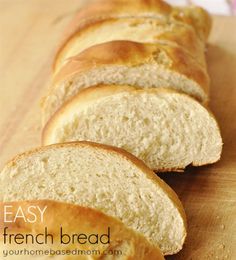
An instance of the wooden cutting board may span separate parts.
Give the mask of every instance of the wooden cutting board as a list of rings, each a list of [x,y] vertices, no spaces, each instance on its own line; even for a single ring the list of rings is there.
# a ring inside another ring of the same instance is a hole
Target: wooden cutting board
[[[190,168],[183,174],[162,174],[161,177],[177,192],[185,207],[188,219],[188,237],[183,250],[177,255],[166,259],[192,259],[196,260],[209,259],[236,259],[236,18],[224,17],[214,17],[214,27],[210,39],[207,54],[210,74],[212,80],[210,105],[220,125],[224,142],[224,148],[221,161],[211,166],[196,168]],[[46,85],[49,79],[51,65],[55,48],[61,36],[62,31],[75,12],[79,7],[79,0],[59,0],[55,1],[47,0],[0,0],[0,29],[1,33],[0,48],[0,167],[14,155],[40,144],[40,111],[39,106],[40,98],[45,92]]]

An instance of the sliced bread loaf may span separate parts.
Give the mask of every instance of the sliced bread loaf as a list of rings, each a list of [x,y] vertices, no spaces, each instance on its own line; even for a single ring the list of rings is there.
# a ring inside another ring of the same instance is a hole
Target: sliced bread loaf
[[[56,58],[55,65],[55,71],[58,71],[68,58],[75,56],[87,48],[100,43],[117,40],[129,40],[144,43],[164,43],[176,46],[181,46],[203,66],[206,67],[205,56],[205,41],[202,41],[191,26],[186,26],[179,22],[167,22],[153,18],[131,17],[129,18],[109,18],[97,20],[81,25],[73,35],[67,39],[65,43],[61,48]]]
[[[130,154],[120,149],[98,144],[85,142],[77,142],[43,147],[27,153],[18,156],[5,166],[0,175],[0,201],[8,202],[26,200],[37,200],[46,199],[67,202],[97,209],[111,216],[116,217],[122,221],[125,225],[141,233],[154,245],[158,245],[164,254],[172,254],[177,252],[181,249],[185,239],[186,233],[186,223],[185,214],[182,205],[174,191],[139,160]]]
[[[153,87],[162,87],[176,89],[186,93],[206,103],[208,98],[209,78],[205,68],[203,68],[190,56],[181,48],[160,44],[144,44],[128,41],[114,41],[90,47],[78,55],[70,59],[55,76],[47,95],[42,104],[42,120],[44,124],[56,111],[63,103],[71,98],[81,89],[99,84],[105,84],[130,85],[144,88]]]
[[[85,140],[108,144],[123,148],[140,158],[151,168],[158,171],[166,171],[183,169],[190,164],[197,166],[213,163],[220,159],[222,147],[222,142],[220,132],[216,122],[213,116],[206,108],[189,96],[169,90],[161,89],[137,89],[127,86],[101,86],[92,87],[82,91],[69,102],[62,106],[51,119],[46,126],[43,133],[43,144],[45,145],[69,141]]]
[[[108,259],[131,260],[148,260],[152,259],[159,260],[164,260],[159,248],[152,245],[141,235],[128,228],[121,222],[117,219],[106,215],[94,209],[83,207],[76,205],[45,200],[41,201],[36,200],[34,201],[27,201],[0,203],[1,215],[0,213],[1,233],[3,235],[3,229],[6,228],[6,233],[16,237],[18,233],[18,240],[11,239],[11,243],[3,243],[2,236],[0,240],[0,245],[1,255],[3,251],[15,250],[23,252],[26,249],[31,251],[40,250],[41,254],[36,255],[21,254],[9,255],[5,259],[20,259],[29,260],[36,259],[41,260],[58,259],[63,260],[78,259],[91,260],[99,259],[110,260]],[[19,207],[24,217],[32,222],[25,222],[22,216],[18,218],[13,223],[4,222],[3,213],[6,209],[12,213],[7,215],[7,222],[19,215]],[[32,238],[24,239],[28,233],[34,237],[38,236],[38,243],[32,243]],[[47,240],[42,238],[46,237],[45,228],[48,235]],[[42,253],[51,250],[51,254]],[[22,239],[19,245],[19,235]],[[71,241],[75,233],[74,242]],[[43,214],[39,214],[39,208]],[[9,237],[4,237],[8,241]],[[99,243],[95,243],[97,239]],[[68,254],[64,254],[67,250]],[[55,257],[55,250],[57,253]]]

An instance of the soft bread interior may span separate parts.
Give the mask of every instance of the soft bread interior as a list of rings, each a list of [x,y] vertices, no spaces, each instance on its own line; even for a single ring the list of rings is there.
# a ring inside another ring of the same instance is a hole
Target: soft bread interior
[[[206,67],[205,56],[204,49],[205,51],[205,42],[200,40],[191,26],[178,22],[169,22],[163,21],[153,18],[140,18],[130,17],[132,18],[108,19],[102,19],[99,21],[92,22],[81,28],[69,39],[67,41],[60,51],[56,61],[56,71],[58,71],[68,58],[77,55],[84,50],[96,44],[100,44],[105,42],[117,40],[129,40],[144,43],[163,43],[182,47],[203,66]]]
[[[158,245],[164,254],[172,254],[178,252],[182,247],[186,235],[185,220],[184,212],[181,203],[178,199],[176,194],[159,178],[140,161],[124,151],[95,144],[81,143],[72,143],[68,144],[61,144],[49,147],[44,147],[38,150],[20,156],[7,165],[0,175],[0,201],[15,201],[41,199],[47,199],[74,203],[83,206],[93,207],[119,219],[128,226],[141,233],[152,243]]]
[[[222,146],[222,142],[218,126],[215,120],[206,108],[190,97],[176,92],[162,89],[139,90],[130,87],[114,86],[98,86],[83,91],[58,111],[45,128],[43,138],[44,145],[68,141],[85,140],[108,144],[123,148],[140,158],[151,168],[157,170],[161,170],[182,169],[191,164],[198,166],[215,162],[220,158]]]

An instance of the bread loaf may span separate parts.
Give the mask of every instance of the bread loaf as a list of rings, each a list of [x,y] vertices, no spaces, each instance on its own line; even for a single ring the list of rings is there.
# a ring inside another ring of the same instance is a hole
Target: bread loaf
[[[158,44],[144,44],[127,41],[114,41],[90,47],[77,56],[73,57],[65,64],[54,78],[50,88],[42,104],[42,120],[44,124],[56,111],[62,104],[70,99],[81,89],[99,84],[130,85],[143,88],[156,87],[162,87],[176,89],[186,93],[204,102],[208,100],[209,77],[204,68],[203,68],[181,48]]]
[[[196,101],[187,95],[178,93],[174,91],[162,89],[137,89],[127,86],[101,86],[92,87],[80,92],[76,97],[66,104],[54,115],[46,126],[43,133],[43,145],[71,141],[87,140],[116,146],[125,149],[144,161],[149,167],[157,171],[180,170],[191,164],[197,166],[213,163],[220,159],[222,147],[222,142],[219,129],[215,120],[211,113]]]
[[[122,0],[102,0],[100,1],[95,1],[81,9],[66,30],[63,43],[60,47],[55,62],[55,69],[58,70],[59,64],[65,51],[68,43],[68,39],[72,38],[84,27],[86,28],[89,24],[100,23],[101,19],[114,18],[149,18],[166,23],[180,23],[184,27],[188,27],[194,30],[200,39],[204,42],[208,38],[212,23],[211,18],[205,10],[199,7],[194,6],[182,8],[177,7],[173,7],[161,0],[128,0],[130,1]],[[124,28],[116,33],[120,34],[126,28]],[[98,33],[94,39],[94,40],[100,37]],[[115,29],[111,31],[114,33]]]
[[[44,234],[39,237],[39,242],[44,244],[33,243],[30,237],[27,242],[24,238],[22,244],[12,242],[4,243],[1,235],[0,246],[1,252],[13,250],[17,252],[26,250],[31,251],[39,250],[44,253],[48,250],[51,251],[51,255],[45,254],[38,255],[34,254],[24,254],[8,255],[5,259],[22,259],[27,260],[38,259],[40,260],[53,259],[67,260],[72,259],[102,259],[106,260],[110,259],[151,260],[149,259],[164,260],[160,250],[152,245],[141,235],[126,227],[123,223],[116,219],[106,215],[94,209],[79,206],[70,204],[53,201],[27,201],[0,203],[1,215],[0,213],[1,233],[3,235],[3,229],[7,227],[6,232],[15,236],[20,234],[25,238],[27,233],[35,237],[39,234]],[[22,218],[17,218],[14,223],[4,222],[2,213],[5,212],[5,206],[12,214],[7,215],[7,221],[9,221],[19,214],[18,210],[20,206],[25,218],[34,223],[25,222]],[[72,241],[73,234],[80,235],[81,240],[75,239],[74,244]],[[45,227],[47,230],[48,238],[46,244],[43,238],[45,235]],[[40,216],[34,207],[39,207],[43,214]],[[98,243],[92,244],[96,241],[95,235],[99,236]],[[71,242],[66,244],[70,238]],[[57,251],[57,256],[53,255]],[[67,250],[68,255],[64,254]],[[35,217],[31,215],[35,213]],[[61,238],[61,233],[64,236]],[[5,238],[8,242],[8,237]]]
[[[186,223],[185,214],[182,205],[174,191],[158,177],[146,166],[139,160],[130,154],[120,149],[94,143],[78,142],[43,147],[16,157],[8,164],[4,168],[0,175],[0,201],[7,202],[29,200],[53,200],[71,203],[94,208],[119,219],[128,227],[143,234],[147,240],[156,246],[158,245],[164,254],[173,254],[177,252],[182,248],[186,234]],[[66,212],[62,214],[62,218],[66,218]]]
[[[205,54],[205,41],[202,41],[197,35],[194,29],[190,26],[186,26],[179,22],[168,22],[156,19],[156,18],[131,17],[129,18],[105,18],[81,25],[77,30],[75,34],[68,38],[56,57],[55,66],[55,71],[58,71],[67,60],[69,58],[78,54],[89,47],[98,44],[116,40],[128,40],[143,43],[164,43],[175,47],[178,46],[182,47],[194,58],[199,62],[201,66],[206,67]]]

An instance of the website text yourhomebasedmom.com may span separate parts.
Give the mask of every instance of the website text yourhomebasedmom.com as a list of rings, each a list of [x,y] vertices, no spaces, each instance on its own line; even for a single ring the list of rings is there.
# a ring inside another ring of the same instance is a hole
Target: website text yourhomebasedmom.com
[[[123,254],[121,250],[115,250],[117,249],[111,250],[106,250],[101,252],[100,250],[80,250],[76,249],[68,250],[70,249],[64,250],[55,250],[51,249],[41,250],[31,250],[25,249],[17,250],[8,250],[8,249],[2,251],[2,255],[5,259],[6,258],[10,256],[30,256],[34,257],[39,256],[97,256],[101,255],[114,256],[120,256]]]

